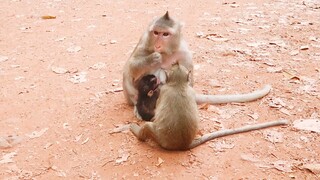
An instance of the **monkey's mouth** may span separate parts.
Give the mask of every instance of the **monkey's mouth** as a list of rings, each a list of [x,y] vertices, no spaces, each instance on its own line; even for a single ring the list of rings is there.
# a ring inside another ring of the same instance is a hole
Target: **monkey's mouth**
[[[154,91],[158,90],[158,89],[160,85],[160,83],[161,83],[159,78],[156,78],[155,81],[156,81],[154,85],[152,90]]]
[[[154,86],[153,91],[157,91],[155,90],[159,89],[160,83],[159,79],[156,84]]]

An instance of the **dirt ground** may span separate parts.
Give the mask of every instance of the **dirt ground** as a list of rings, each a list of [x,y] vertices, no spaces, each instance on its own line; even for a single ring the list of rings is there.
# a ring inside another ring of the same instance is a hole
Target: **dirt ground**
[[[89,1],[61,0],[44,1],[22,0],[7,0],[0,3],[0,179],[202,179],[320,179],[320,82],[320,3],[316,0],[249,0],[217,1],[208,0],[194,1],[131,1],[127,0],[107,1],[93,0]],[[126,104],[122,92],[122,68],[146,27],[153,18],[164,14],[168,10],[173,17],[184,22],[183,34],[192,51],[195,68],[195,88],[197,92],[212,94],[243,93],[261,88],[266,84],[271,84],[273,88],[269,95],[255,102],[199,106],[201,119],[200,126],[200,134],[216,130],[281,119],[290,120],[290,125],[262,130],[216,139],[190,151],[174,152],[163,150],[153,142],[141,143],[128,131],[117,131],[131,122],[140,122],[133,116],[133,108]]]

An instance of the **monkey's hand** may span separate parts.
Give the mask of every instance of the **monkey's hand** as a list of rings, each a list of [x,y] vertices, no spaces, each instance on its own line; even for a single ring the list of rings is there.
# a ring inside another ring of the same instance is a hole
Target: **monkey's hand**
[[[131,123],[130,126],[130,131],[138,138],[139,138],[139,134],[141,129],[141,127],[134,123]]]
[[[162,62],[162,56],[159,52],[155,52],[153,53],[147,57],[147,61],[149,65],[150,64],[152,66],[160,66]]]

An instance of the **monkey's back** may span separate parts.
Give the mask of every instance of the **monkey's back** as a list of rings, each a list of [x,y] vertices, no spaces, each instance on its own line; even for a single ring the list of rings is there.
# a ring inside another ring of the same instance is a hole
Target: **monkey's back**
[[[178,88],[170,86],[166,84],[161,89],[159,98],[157,103],[157,107],[155,113],[155,117],[154,126],[157,133],[157,137],[162,137],[156,141],[164,148],[171,150],[182,150],[187,149],[195,137],[196,133],[198,129],[198,122],[199,120],[197,106],[195,99],[195,94],[192,88],[186,84],[187,85]]]

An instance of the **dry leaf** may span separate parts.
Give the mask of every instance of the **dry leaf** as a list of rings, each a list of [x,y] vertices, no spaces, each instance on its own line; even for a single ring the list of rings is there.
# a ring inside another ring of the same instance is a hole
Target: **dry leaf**
[[[289,115],[287,116],[291,116],[291,114],[289,110],[285,108],[281,108],[278,110],[284,114]]]
[[[283,71],[283,68],[281,67],[268,67],[267,70],[267,72],[272,73],[279,73]]]
[[[273,67],[277,66],[272,62],[263,62],[263,64],[265,64],[269,66]]]
[[[66,39],[66,37],[61,37],[54,40],[58,42],[61,41],[62,41]]]
[[[305,169],[306,169],[317,175],[320,175],[320,164],[306,164],[301,167]]]
[[[89,67],[90,68],[95,70],[104,69],[106,66],[107,65],[103,62],[99,62],[95,64],[94,65]]]
[[[0,164],[12,163],[15,162],[11,159],[18,154],[16,152],[12,152],[10,153],[4,154],[2,158],[0,160]]]
[[[78,52],[82,49],[81,48],[80,46],[73,46],[71,47],[70,47],[66,50],[70,53],[73,53]]]
[[[287,172],[293,172],[292,170],[292,166],[293,165],[289,164],[289,162],[280,160],[273,163],[274,168],[275,168],[280,171]]]
[[[53,143],[49,143],[51,142],[47,143],[44,147],[44,149],[47,149],[53,145]]]
[[[69,82],[70,81],[75,84],[82,83],[87,81],[86,76],[87,76],[87,72],[80,72],[76,74],[69,78]]]
[[[255,163],[261,161],[255,157],[254,156],[253,154],[242,154],[240,155],[242,160],[249,161]]]
[[[270,107],[274,108],[278,108],[285,107],[286,106],[286,102],[285,104],[284,101],[280,98],[272,98],[269,104]]]
[[[40,17],[43,19],[56,19],[56,16],[46,15]]]
[[[294,50],[289,53],[291,56],[295,56],[299,54],[299,51],[298,50]]]
[[[305,45],[303,46],[302,47],[301,45],[300,50],[308,50],[309,48],[309,46]]]
[[[81,135],[76,136],[74,141],[77,142],[80,140],[83,135],[84,134],[79,134]]]
[[[68,70],[64,68],[60,67],[52,66],[51,69],[54,73],[60,74],[64,74],[68,72]]]
[[[125,131],[129,130],[130,126],[130,124],[125,124],[127,125],[116,125],[116,128],[113,129],[109,131],[109,134],[119,133]]]
[[[30,139],[37,138],[43,135],[49,128],[43,128],[42,130],[38,131],[34,131],[30,134],[27,134],[27,135]]]
[[[309,139],[308,138],[304,136],[300,136],[300,140],[304,142],[309,142]]]
[[[293,127],[300,130],[306,130],[308,131],[320,133],[320,119],[299,119],[301,120],[297,120],[293,122]]]
[[[264,138],[269,141],[273,143],[279,143],[283,142],[283,133],[282,133],[275,131],[270,130],[263,133],[264,134]]]
[[[63,123],[63,128],[65,129],[72,130],[72,129],[68,123]]]
[[[250,42],[252,43],[247,43],[247,46],[252,47],[258,47],[262,44],[259,42]]]
[[[116,40],[112,40],[111,39],[110,44],[116,44],[118,42]]]
[[[206,39],[218,42],[225,42],[229,40],[228,38],[223,38],[222,36],[215,34],[214,33],[205,35],[202,33],[198,33],[197,36],[201,38],[206,38]]]
[[[235,8],[240,7],[240,5],[236,4],[231,4],[230,7]]]
[[[197,32],[196,35],[197,37],[201,38],[205,37],[204,33],[202,32]]]
[[[6,56],[4,56],[0,55],[0,63],[3,62],[7,61],[9,58]]]
[[[255,112],[256,113],[250,114],[248,114],[248,116],[255,120],[257,120],[259,118],[259,114]]]
[[[158,157],[158,164],[157,162],[156,166],[159,167],[164,163],[164,160],[162,158]]]
[[[122,154],[122,156],[120,158],[116,159],[116,164],[118,165],[122,163],[127,161],[130,156],[130,154],[129,153],[126,153]]]
[[[209,147],[213,148],[214,150],[219,152],[223,152],[227,149],[231,149],[235,147],[235,145],[231,143],[227,143],[224,141],[218,141],[218,142],[210,144]]]
[[[226,42],[230,40],[227,38],[220,37],[216,37],[208,36],[210,37],[206,37],[206,39],[211,40],[217,42]]]
[[[268,43],[271,45],[276,45],[280,47],[286,47],[286,43],[282,40],[275,40],[275,41]]]
[[[111,91],[113,92],[122,92],[123,90],[123,88],[116,88]]]
[[[41,16],[42,19],[56,19],[56,16],[46,15],[45,16]]]
[[[292,80],[296,80],[300,81],[300,78],[296,75],[297,74],[293,72],[288,70],[284,70],[283,72],[282,70],[283,75],[288,79]]]
[[[0,137],[0,138],[0,149],[3,148],[9,148],[13,146],[5,139],[6,138]]]
[[[224,109],[219,111],[218,113],[222,119],[229,119],[242,111],[240,108],[233,108],[229,109]]]
[[[85,144],[89,141],[89,137],[87,137],[81,144],[81,145]]]
[[[204,110],[209,110],[207,109],[211,106],[210,105],[209,103],[203,103],[205,104],[201,104],[199,108],[199,109]]]
[[[22,141],[22,138],[16,135],[8,135],[10,136],[6,136],[0,137],[0,149],[3,148],[3,149],[10,148],[19,143]]]

